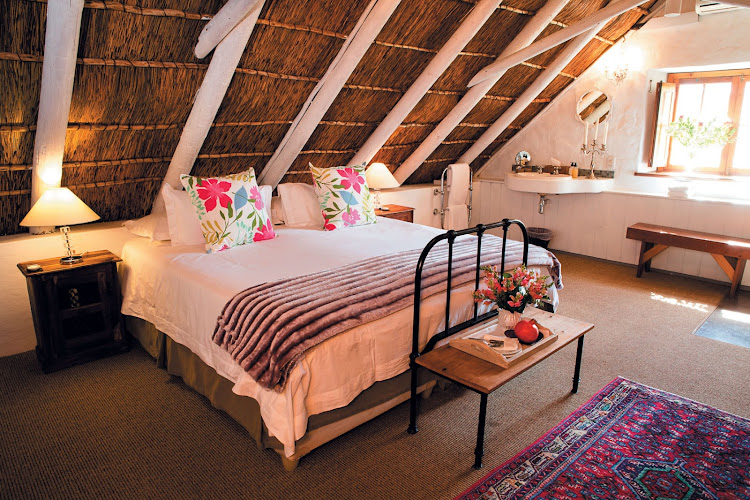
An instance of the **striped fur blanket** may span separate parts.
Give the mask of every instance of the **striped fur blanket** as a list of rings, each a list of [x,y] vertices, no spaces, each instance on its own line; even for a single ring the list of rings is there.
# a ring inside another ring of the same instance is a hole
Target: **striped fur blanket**
[[[339,268],[254,286],[239,293],[227,303],[218,319],[213,338],[214,342],[225,349],[262,387],[282,389],[289,373],[306,350],[337,334],[362,324],[376,320],[413,304],[415,268],[422,248],[378,257]],[[442,241],[432,249],[423,269],[422,293],[424,297],[446,290],[448,244]],[[453,257],[453,285],[473,280],[476,266],[476,237],[463,237],[455,240]],[[529,246],[528,266],[549,266],[557,288],[562,288],[559,263],[553,254],[542,248]],[[482,242],[482,265],[499,265],[503,239],[486,234]],[[506,250],[506,270],[522,264],[523,244],[508,239]]]

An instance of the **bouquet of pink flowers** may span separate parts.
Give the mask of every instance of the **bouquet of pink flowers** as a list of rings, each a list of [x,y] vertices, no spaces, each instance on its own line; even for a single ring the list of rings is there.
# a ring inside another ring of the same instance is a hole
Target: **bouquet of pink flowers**
[[[475,302],[494,303],[501,309],[520,313],[524,310],[526,305],[531,303],[538,304],[541,300],[550,298],[546,293],[552,283],[546,283],[547,279],[522,265],[510,272],[500,273],[497,266],[481,266],[481,270],[485,271],[485,283],[488,288],[479,290],[473,293]]]

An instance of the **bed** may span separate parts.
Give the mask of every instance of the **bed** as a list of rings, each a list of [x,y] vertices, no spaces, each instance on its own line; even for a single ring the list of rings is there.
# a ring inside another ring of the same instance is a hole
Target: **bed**
[[[408,307],[339,334],[310,349],[292,369],[283,387],[264,388],[248,375],[228,353],[211,340],[217,319],[225,304],[237,293],[254,285],[358,263],[383,255],[422,248],[442,230],[379,217],[376,223],[333,232],[277,227],[278,238],[207,255],[201,245],[173,246],[143,238],[132,239],[124,246],[120,271],[123,290],[123,311],[129,331],[168,369],[246,427],[259,446],[274,449],[281,455],[285,467],[290,470],[309,451],[409,398],[409,354],[411,350],[412,307]],[[422,300],[420,334],[424,341],[444,327],[444,294],[437,294]],[[452,287],[451,324],[460,323],[473,312],[473,281]],[[549,264],[535,269],[548,276],[558,261],[550,254]],[[435,380],[420,380],[419,390],[429,389]],[[553,305],[557,303],[556,290],[550,290]]]

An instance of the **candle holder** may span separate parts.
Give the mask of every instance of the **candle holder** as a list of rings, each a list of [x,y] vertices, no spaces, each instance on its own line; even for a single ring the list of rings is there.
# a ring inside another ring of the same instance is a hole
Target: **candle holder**
[[[597,147],[597,143],[596,139],[593,139],[590,148],[587,148],[587,144],[585,143],[582,145],[581,150],[584,155],[591,155],[590,172],[586,179],[596,179],[594,172],[594,164],[595,156],[598,154],[605,156],[607,152],[606,144],[602,144]]]

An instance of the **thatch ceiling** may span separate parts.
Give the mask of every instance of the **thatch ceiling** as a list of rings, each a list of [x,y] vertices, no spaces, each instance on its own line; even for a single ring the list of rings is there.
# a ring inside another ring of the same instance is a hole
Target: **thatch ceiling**
[[[70,187],[106,221],[147,215],[166,171],[211,56],[199,61],[192,52],[206,21],[222,7],[223,0],[87,1],[84,8],[61,184]],[[315,85],[331,63],[368,3],[364,0],[267,0],[243,57],[193,169],[195,175],[237,172],[250,166],[261,172]],[[307,182],[306,162],[333,167],[349,160],[451,35],[476,2],[464,0],[403,0],[349,79],[282,182]],[[46,9],[45,0],[0,0],[0,79],[3,83],[0,115],[0,235],[20,232],[19,222],[29,209],[32,163],[44,48]],[[386,163],[394,171],[464,95],[472,75],[495,59],[542,5],[544,0],[510,0],[503,3],[372,160]],[[562,45],[509,70],[489,93],[406,183],[430,182],[463,153],[563,49]],[[645,13],[641,7],[614,18],[526,110],[471,166],[477,168],[601,55]],[[572,0],[539,38],[581,19],[607,4],[607,0]]]

